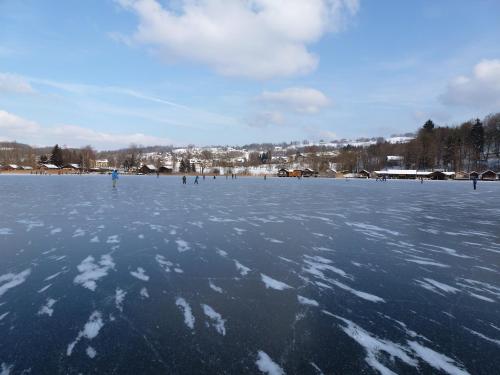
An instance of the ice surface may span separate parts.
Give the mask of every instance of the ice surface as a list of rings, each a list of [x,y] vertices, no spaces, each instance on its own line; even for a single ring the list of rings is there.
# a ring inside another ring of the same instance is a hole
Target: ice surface
[[[475,194],[469,182],[430,181],[423,184],[406,181],[375,182],[359,180],[251,178],[200,180],[200,186],[182,186],[178,177],[123,176],[117,189],[112,189],[108,176],[9,176],[0,174],[0,194],[3,198],[0,219],[0,361],[14,373],[207,373],[250,374],[273,370],[291,374],[446,373],[495,374],[500,366],[499,348],[500,332],[500,244],[498,240],[500,183],[483,183]],[[255,364],[260,358],[264,371]],[[266,352],[271,361],[257,352]]]

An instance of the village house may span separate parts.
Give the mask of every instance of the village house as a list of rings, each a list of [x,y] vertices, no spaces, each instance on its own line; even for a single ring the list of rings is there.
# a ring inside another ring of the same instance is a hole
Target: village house
[[[99,159],[94,161],[94,168],[97,169],[109,169],[109,163],[108,159]]]

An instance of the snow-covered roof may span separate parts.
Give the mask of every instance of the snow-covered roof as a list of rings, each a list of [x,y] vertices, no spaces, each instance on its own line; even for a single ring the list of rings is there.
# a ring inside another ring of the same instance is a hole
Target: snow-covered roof
[[[387,158],[388,161],[400,161],[404,159],[403,156],[392,155],[388,155]]]
[[[390,170],[375,171],[376,174],[389,175],[403,175],[412,176],[410,175],[426,176],[432,173],[433,172],[425,171],[409,170],[389,169]]]
[[[56,165],[48,163],[49,164],[42,164],[42,166],[48,169],[58,169],[58,167]]]
[[[30,166],[21,166],[20,168],[24,170],[31,170],[34,168]]]
[[[14,164],[9,164],[8,166],[13,169],[17,169],[20,167],[18,165]]]

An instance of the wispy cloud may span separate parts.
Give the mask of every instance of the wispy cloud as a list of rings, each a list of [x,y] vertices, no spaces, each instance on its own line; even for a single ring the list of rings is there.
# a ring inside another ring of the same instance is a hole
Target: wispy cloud
[[[24,77],[12,74],[4,73],[0,73],[0,92],[9,92],[25,94],[29,94],[34,93],[35,90],[33,88],[30,84]]]

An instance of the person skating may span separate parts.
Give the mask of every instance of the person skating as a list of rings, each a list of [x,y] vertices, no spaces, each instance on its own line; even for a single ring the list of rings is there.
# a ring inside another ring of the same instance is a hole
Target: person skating
[[[116,188],[117,180],[119,179],[119,175],[117,170],[115,169],[114,169],[111,175],[112,180],[112,184],[113,188]]]
[[[187,179],[185,175],[182,177],[182,183],[185,184],[187,183]]]
[[[198,180],[199,178],[198,174],[195,178],[194,183],[195,184],[199,184]]]

